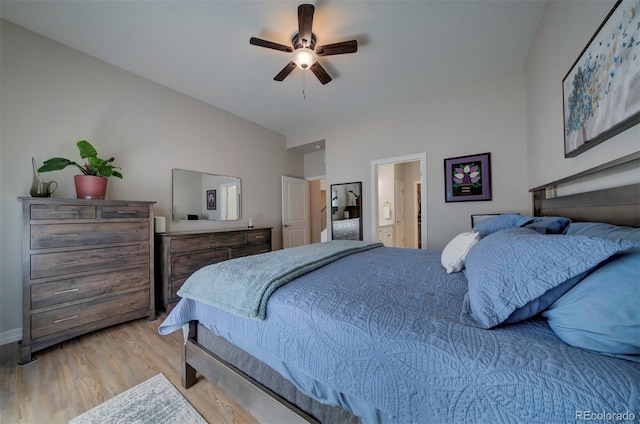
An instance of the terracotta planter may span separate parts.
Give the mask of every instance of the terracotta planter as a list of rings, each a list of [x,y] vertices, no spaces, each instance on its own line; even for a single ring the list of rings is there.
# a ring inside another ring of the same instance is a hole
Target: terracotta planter
[[[108,178],[104,177],[88,175],[76,175],[74,178],[76,190],[77,199],[105,199]]]

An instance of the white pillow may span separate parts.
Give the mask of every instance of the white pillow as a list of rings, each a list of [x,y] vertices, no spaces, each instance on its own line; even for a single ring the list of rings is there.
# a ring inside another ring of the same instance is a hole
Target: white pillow
[[[461,271],[464,267],[465,258],[472,246],[480,240],[480,233],[476,232],[465,232],[456,236],[447,244],[442,253],[441,258],[441,262],[448,273],[457,272]]]

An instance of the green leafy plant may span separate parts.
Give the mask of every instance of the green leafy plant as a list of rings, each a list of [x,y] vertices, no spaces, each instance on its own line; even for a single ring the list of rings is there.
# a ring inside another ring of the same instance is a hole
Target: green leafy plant
[[[106,160],[97,157],[97,151],[87,140],[81,140],[76,143],[79,149],[81,158],[86,160],[82,165],[70,160],[56,157],[44,161],[42,166],[38,170],[38,172],[48,172],[61,170],[70,165],[76,166],[84,175],[89,175],[105,177],[113,176],[123,179],[122,174],[118,171],[119,167],[114,167],[112,163],[115,159],[112,157]]]

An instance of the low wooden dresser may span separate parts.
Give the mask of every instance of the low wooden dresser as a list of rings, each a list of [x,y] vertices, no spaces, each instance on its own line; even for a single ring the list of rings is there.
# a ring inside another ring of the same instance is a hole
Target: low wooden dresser
[[[178,290],[192,273],[204,266],[235,258],[267,252],[271,251],[271,228],[254,228],[250,229],[219,230],[203,232],[169,232],[156,235],[157,250],[156,301],[157,307],[163,306],[166,311],[170,311],[181,298],[176,294]]]
[[[155,318],[153,261],[154,255],[153,222],[154,202],[22,197],[23,219],[23,337],[21,343],[21,365],[32,361],[32,353],[60,342],[104,327],[147,316],[151,320]]]

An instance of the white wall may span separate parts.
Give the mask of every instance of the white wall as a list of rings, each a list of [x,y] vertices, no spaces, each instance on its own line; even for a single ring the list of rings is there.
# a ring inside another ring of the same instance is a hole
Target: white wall
[[[382,105],[380,110],[358,120],[331,128],[308,129],[307,135],[288,135],[287,144],[291,147],[308,143],[312,140],[324,139],[326,143],[326,166],[327,184],[357,181],[363,181],[363,193],[370,193],[370,161],[427,152],[427,198],[426,213],[429,249],[440,249],[458,233],[469,230],[471,213],[512,212],[531,213],[531,206],[526,167],[526,140],[524,82],[524,73],[522,67],[487,79],[401,104]],[[493,201],[444,203],[444,175],[443,162],[445,158],[486,152],[491,152],[493,187]],[[370,234],[372,214],[365,201],[363,224],[365,240],[377,240],[377,235]]]
[[[534,187],[560,179],[636,151],[640,150],[640,124],[596,146],[573,158],[564,159],[562,81],[573,64],[613,6],[614,1],[549,1],[547,5],[533,44],[530,50],[525,67],[526,101],[528,185]]]
[[[325,154],[324,150],[311,153],[304,154],[304,178],[315,178],[325,176],[326,171],[325,166]]]
[[[255,226],[274,226],[274,248],[281,248],[281,175],[303,177],[303,155],[287,152],[285,136],[69,48],[6,21],[1,21],[1,65],[0,176],[0,343],[15,337],[20,338],[22,285],[21,280],[21,207],[17,197],[28,196],[32,179],[31,156],[40,162],[55,155],[80,160],[75,143],[82,138],[91,141],[101,154],[116,157],[116,165],[122,167],[123,180],[110,178],[107,196],[113,199],[156,200],[156,215],[167,216],[168,230],[223,228],[246,226],[251,215]],[[171,168],[180,168],[242,177],[242,221],[223,222],[171,223]],[[76,173],[69,168],[63,171],[45,174],[45,178],[58,181],[59,187],[53,197],[75,197],[72,176]]]

